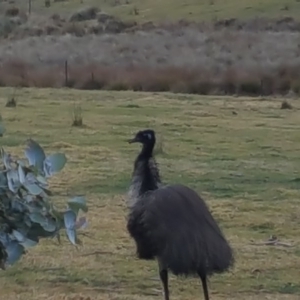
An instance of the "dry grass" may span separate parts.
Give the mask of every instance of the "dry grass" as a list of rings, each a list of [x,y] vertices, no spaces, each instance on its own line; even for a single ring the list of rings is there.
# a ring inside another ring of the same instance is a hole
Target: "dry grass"
[[[166,91],[203,94],[220,94],[263,95],[278,94],[285,95],[291,91],[297,95],[300,91],[300,55],[299,33],[288,31],[266,31],[256,32],[249,30],[199,28],[197,25],[188,24],[181,27],[177,25],[145,31],[137,31],[118,34],[86,35],[79,38],[73,35],[30,37],[19,40],[7,40],[0,44],[0,54],[2,62],[0,69],[0,85],[10,86],[58,87],[65,86],[64,67],[65,59],[69,62],[69,79],[68,86],[83,89],[135,90],[140,91]]]
[[[8,130],[1,140],[1,145],[15,154],[21,154],[26,138],[31,137],[36,139],[49,151],[65,151],[69,161],[64,172],[52,181],[52,189],[56,191],[57,204],[70,193],[86,193],[90,209],[88,215],[90,224],[86,232],[89,236],[82,237],[85,245],[77,250],[65,241],[60,248],[55,241],[44,241],[20,262],[8,271],[0,273],[0,287],[2,299],[86,299],[121,300],[162,299],[161,290],[155,263],[138,261],[134,258],[134,245],[125,230],[125,217],[124,196],[129,183],[132,165],[139,148],[125,143],[138,129],[150,127],[156,129],[163,138],[164,150],[157,158],[165,182],[181,182],[195,188],[203,195],[235,249],[238,263],[231,273],[211,278],[210,285],[213,299],[253,300],[266,299],[297,300],[300,294],[299,275],[300,238],[299,179],[299,103],[295,100],[291,102],[293,110],[280,110],[281,100],[258,98],[229,98],[147,93],[79,91],[66,89],[25,89],[18,93],[18,107],[14,109],[4,108],[6,101],[13,91],[6,88],[1,90],[0,103],[3,108],[1,112]],[[171,277],[172,300],[201,298],[201,289],[197,280],[186,281]],[[71,127],[69,113],[75,98],[84,111],[85,127],[80,128]],[[260,242],[275,234],[283,241],[293,243],[293,247],[254,246],[251,241]]]
[[[31,14],[26,13],[26,7],[18,0],[12,3],[0,2],[0,40],[0,86],[47,87],[59,87],[66,86],[81,89],[128,90],[141,91],[165,91],[209,95],[246,95],[250,96],[300,94],[300,45],[299,41],[300,23],[297,12],[300,8],[299,2],[294,0],[276,1],[264,0],[240,3],[234,0],[224,2],[219,0],[198,1],[188,0],[184,3],[166,0],[155,3],[143,0],[138,3],[134,0],[119,0],[95,2],[91,0],[81,1],[50,1],[50,7],[44,8],[44,1],[37,0],[33,2]],[[69,79],[66,85],[64,70],[65,59],[69,62]],[[167,19],[160,14],[167,11]]]

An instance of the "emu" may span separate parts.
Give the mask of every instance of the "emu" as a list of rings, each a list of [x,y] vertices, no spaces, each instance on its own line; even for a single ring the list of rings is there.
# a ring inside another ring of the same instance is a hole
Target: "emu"
[[[148,129],[136,133],[135,137],[129,140],[129,143],[142,143],[142,149],[135,161],[131,184],[128,195],[128,202],[129,212],[127,224],[127,229],[130,235],[135,241],[138,259],[151,260],[157,259],[160,279],[162,283],[165,300],[169,300],[168,274],[170,270],[175,276],[200,277],[205,300],[209,300],[209,294],[207,284],[207,278],[215,273],[222,273],[228,270],[234,263],[233,251],[210,212],[203,199],[193,190],[186,186],[179,184],[163,185],[160,178],[159,170],[153,155],[153,151],[156,139],[154,130]]]

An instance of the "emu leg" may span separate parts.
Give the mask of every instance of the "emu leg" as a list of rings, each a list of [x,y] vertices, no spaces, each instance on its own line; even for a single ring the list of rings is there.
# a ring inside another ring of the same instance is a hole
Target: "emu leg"
[[[201,280],[204,294],[205,300],[209,300],[209,296],[208,292],[207,283],[206,276],[200,275],[199,275]]]
[[[168,281],[168,271],[165,269],[159,271],[160,278],[162,282],[164,291],[165,300],[169,300],[169,296]]]

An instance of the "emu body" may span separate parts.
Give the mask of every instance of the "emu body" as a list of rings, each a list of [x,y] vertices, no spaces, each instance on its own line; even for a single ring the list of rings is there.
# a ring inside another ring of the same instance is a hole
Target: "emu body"
[[[209,300],[207,284],[207,277],[216,273],[226,272],[234,262],[232,250],[214,219],[210,213],[204,201],[195,191],[184,185],[176,184],[163,186],[160,179],[158,168],[152,155],[152,151],[155,143],[155,133],[151,129],[137,133],[133,141],[142,143],[143,147],[135,162],[129,196],[130,209],[127,228],[136,245],[138,258],[146,260],[158,259],[160,278],[164,287],[165,300],[169,300],[168,275],[169,269],[174,275],[193,276],[199,276],[202,283],[205,300]]]

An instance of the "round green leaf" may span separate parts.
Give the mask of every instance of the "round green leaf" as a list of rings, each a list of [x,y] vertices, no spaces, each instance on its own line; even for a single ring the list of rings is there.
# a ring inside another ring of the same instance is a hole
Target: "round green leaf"
[[[20,165],[18,165],[18,172],[20,183],[23,184],[25,183],[26,179],[25,173],[22,166]]]
[[[69,200],[68,203],[69,208],[71,209],[77,214],[80,208],[83,212],[87,212],[88,210],[88,206],[87,208],[85,197],[81,196],[77,196]]]
[[[31,184],[25,183],[23,184],[24,186],[28,191],[30,193],[34,195],[39,195],[44,192],[42,188],[41,188],[36,184]]]
[[[12,234],[18,242],[23,242],[26,238],[22,233],[16,230],[14,230],[13,229]]]
[[[5,152],[3,148],[1,148],[1,154],[2,160],[4,165],[7,170],[12,168],[11,163],[12,161],[10,155]]]
[[[21,244],[25,249],[34,247],[35,246],[38,244],[38,241],[35,241],[27,238],[22,242],[20,242],[20,246]]]
[[[11,169],[7,172],[7,177],[8,185],[9,189],[14,193],[16,193],[18,190],[21,184],[19,178],[19,174],[17,170]]]
[[[17,242],[18,241],[12,241],[6,246],[7,258],[6,263],[12,265],[18,261],[20,259],[24,252],[24,247]]]
[[[0,172],[0,188],[6,188],[7,186],[7,178],[4,172]]]
[[[67,161],[65,154],[61,153],[56,153],[46,157],[44,164],[44,172],[45,172],[47,176],[51,176],[61,171],[65,165]]]
[[[42,171],[43,167],[43,163],[46,157],[43,149],[38,143],[31,139],[30,138],[27,142],[27,147],[25,150],[25,155],[30,165],[35,167],[39,170]]]
[[[42,214],[37,212],[32,212],[34,213],[30,213],[29,216],[30,220],[33,222],[41,224],[41,225],[45,223],[45,218]]]
[[[55,221],[51,219],[47,218],[48,219],[44,219],[46,220],[41,224],[44,229],[49,232],[53,232],[57,229],[57,225]]]
[[[64,220],[66,231],[68,238],[72,244],[76,245],[76,233],[75,229],[76,221],[76,214],[71,210],[69,210],[64,213]]]
[[[36,178],[37,181],[43,185],[46,186],[48,185],[47,181],[43,176],[39,175],[37,175]]]

